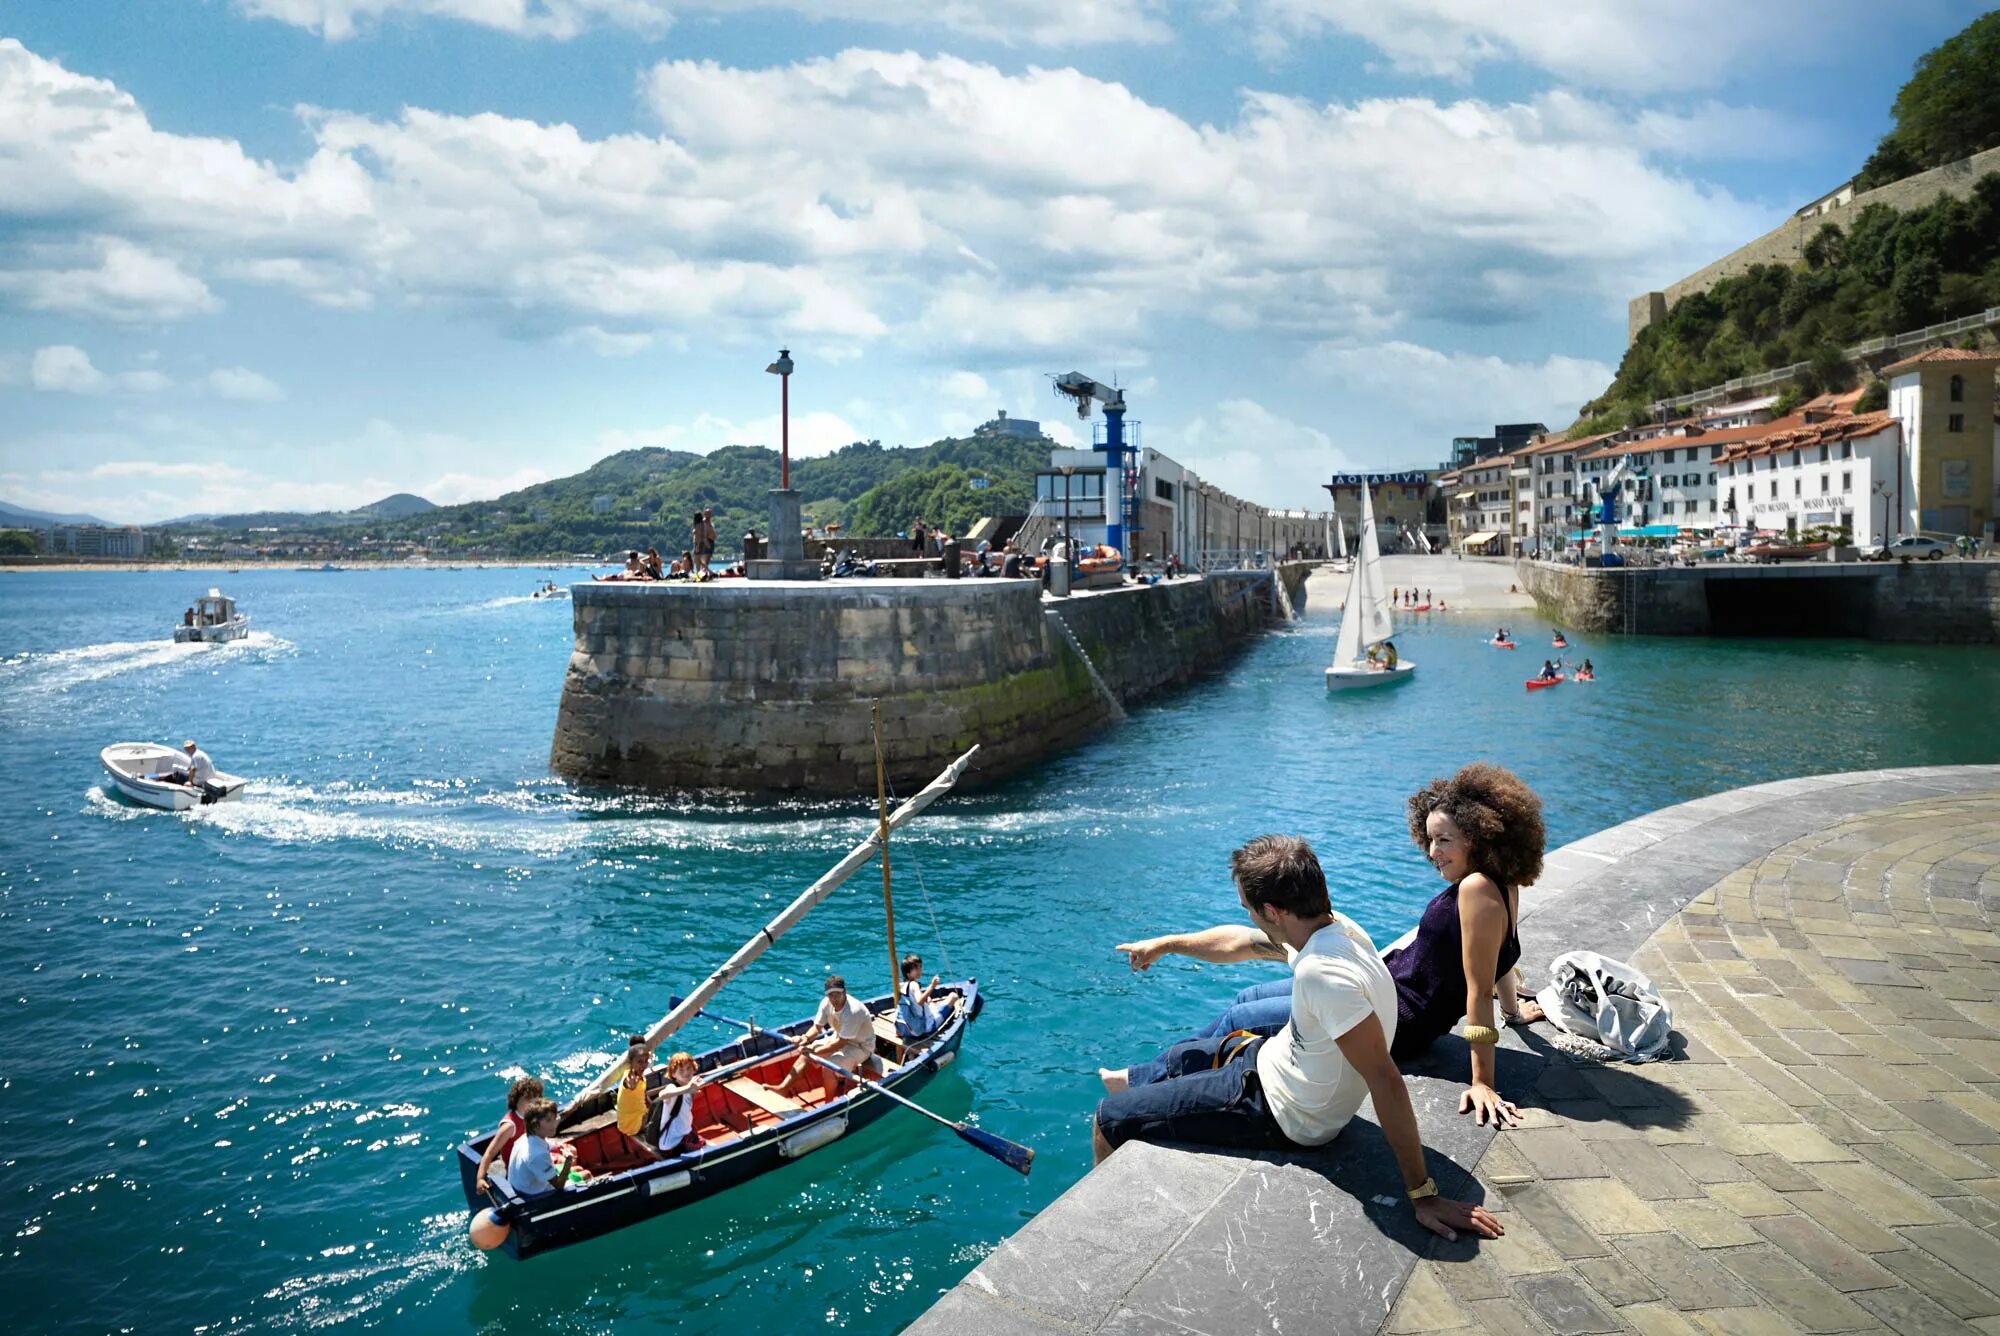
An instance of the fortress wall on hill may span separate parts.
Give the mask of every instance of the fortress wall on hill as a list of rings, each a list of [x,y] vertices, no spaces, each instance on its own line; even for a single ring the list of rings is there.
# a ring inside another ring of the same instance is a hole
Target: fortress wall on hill
[[[1642,294],[1628,303],[1628,346],[1645,327],[1665,317],[1675,304],[1690,294],[1706,291],[1722,279],[1742,274],[1756,264],[1792,264],[1800,261],[1805,243],[1827,222],[1847,225],[1860,209],[1879,202],[1902,212],[1918,208],[1946,195],[1968,196],[1975,181],[1988,172],[2000,172],[2000,147],[1854,196],[1848,203],[1807,217],[1793,216],[1772,231],[1660,291]]]

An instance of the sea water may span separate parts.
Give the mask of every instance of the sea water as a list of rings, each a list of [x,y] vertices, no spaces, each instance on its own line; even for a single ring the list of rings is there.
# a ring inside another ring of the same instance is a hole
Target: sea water
[[[1256,641],[1225,673],[1134,709],[1130,719],[993,790],[943,800],[896,838],[896,943],[947,976],[976,975],[991,1000],[958,1061],[923,1092],[927,1105],[1035,1148],[1035,1173],[1024,1180],[929,1122],[901,1112],[744,1188],[602,1239],[521,1263],[469,1247],[454,1147],[498,1119],[509,1080],[533,1071],[565,1098],[869,830],[873,797],[769,803],[578,790],[550,776],[545,762],[571,639],[571,603],[527,597],[553,571],[532,570],[12,574],[0,582],[0,1155],[6,1219],[0,1281],[15,1329],[214,1333],[324,1329],[407,1332],[782,1331],[896,1331],[1086,1171],[1098,1065],[1123,1065],[1202,1025],[1236,989],[1273,971],[1168,960],[1136,976],[1113,947],[1134,937],[1238,918],[1225,860],[1247,836],[1280,830],[1314,841],[1341,907],[1383,941],[1405,929],[1438,884],[1406,833],[1403,799],[1424,781],[1477,758],[1513,766],[1544,796],[1552,846],[1663,805],[1749,783],[1823,770],[2000,760],[2000,651],[1833,641],[1572,640],[1601,679],[1528,694],[1549,628],[1510,616],[1521,651],[1491,650],[1489,621],[1417,616],[1397,637],[1416,680],[1384,690],[1328,696],[1333,609]],[[807,1014],[829,970],[869,995],[889,989],[880,876],[872,864],[770,951],[716,1006],[770,1024]],[[244,800],[175,816],[111,797],[96,756],[111,741],[190,738],[250,784]],[[253,618],[250,639],[220,647],[168,643],[181,610],[216,583]],[[698,1050],[727,1036],[699,1022],[674,1042]]]

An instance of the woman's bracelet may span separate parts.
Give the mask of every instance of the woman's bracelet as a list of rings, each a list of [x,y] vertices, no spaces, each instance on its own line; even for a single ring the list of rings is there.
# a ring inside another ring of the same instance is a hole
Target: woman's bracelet
[[[1463,1032],[1463,1039],[1470,1045],[1497,1045],[1500,1037],[1499,1031],[1490,1026],[1467,1026]]]

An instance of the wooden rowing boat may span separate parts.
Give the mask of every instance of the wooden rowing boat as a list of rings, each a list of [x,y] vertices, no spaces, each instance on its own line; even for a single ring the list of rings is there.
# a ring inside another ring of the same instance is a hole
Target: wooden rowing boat
[[[588,1094],[564,1110],[558,1135],[576,1149],[577,1164],[594,1176],[581,1186],[524,1198],[501,1180],[482,1191],[475,1174],[492,1132],[461,1144],[456,1157],[469,1209],[495,1208],[510,1228],[501,1247],[517,1260],[603,1235],[739,1186],[875,1121],[894,1107],[890,1099],[844,1079],[830,1098],[818,1080],[807,1081],[794,1098],[772,1090],[790,1070],[796,1053],[789,1040],[811,1027],[810,1017],[773,1031],[759,1031],[695,1056],[702,1085],[692,1098],[698,1149],[654,1162],[633,1149],[616,1125],[615,1087]],[[894,996],[866,1000],[874,1019],[881,1086],[907,1097],[916,1095],[935,1073],[956,1059],[967,1027],[985,1005],[974,980],[958,983],[948,1016],[933,1034],[907,1044],[896,1036]],[[657,1088],[666,1076],[663,1064],[648,1073],[648,1087]]]

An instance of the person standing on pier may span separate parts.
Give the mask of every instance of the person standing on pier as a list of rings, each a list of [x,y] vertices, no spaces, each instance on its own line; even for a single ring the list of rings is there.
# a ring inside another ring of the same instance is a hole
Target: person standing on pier
[[[1320,1146],[1333,1140],[1370,1096],[1419,1223],[1450,1240],[1463,1228],[1487,1239],[1501,1236],[1504,1228],[1483,1208],[1441,1197],[1426,1168],[1424,1150],[1407,1088],[1390,1052],[1397,1020],[1397,987],[1364,930],[1331,908],[1322,868],[1307,842],[1295,837],[1268,835],[1252,840],[1230,856],[1239,900],[1253,926],[1225,925],[1127,947],[1134,969],[1144,969],[1168,949],[1216,963],[1281,958],[1292,965],[1292,1019],[1270,1039],[1235,1035],[1176,1044],[1157,1060],[1129,1070],[1099,1072],[1109,1091],[1093,1118],[1093,1150],[1099,1162],[1127,1140],[1158,1140],[1273,1150]]]

